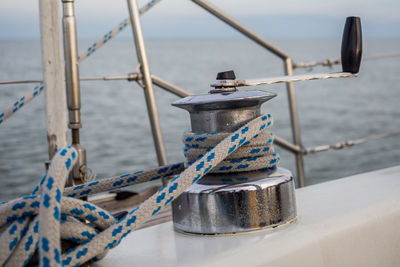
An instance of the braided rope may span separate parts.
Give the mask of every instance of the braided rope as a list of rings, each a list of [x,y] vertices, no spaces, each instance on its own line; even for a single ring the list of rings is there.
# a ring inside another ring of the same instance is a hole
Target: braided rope
[[[252,139],[243,143],[243,145],[227,157],[220,163],[212,169],[212,173],[223,173],[258,170],[260,169],[274,167],[280,159],[271,145],[274,139],[272,133],[263,131]],[[218,144],[223,139],[227,137],[231,133],[198,133],[186,132],[183,137],[184,149],[183,149],[186,160],[186,165],[189,166],[195,161],[200,158]]]
[[[107,33],[100,39],[92,44],[86,51],[82,52],[78,58],[79,63],[80,62],[82,61],[92,54],[110,40],[122,31],[131,24],[130,18],[126,18],[115,27]],[[143,14],[159,2],[162,0],[151,0],[139,10],[139,15]]]
[[[166,206],[192,184],[209,172],[228,157],[242,157],[233,153],[244,146],[242,150],[257,149],[264,147],[269,147],[269,153],[262,155],[270,161],[276,159],[275,163],[270,163],[259,167],[275,167],[280,158],[273,151],[271,139],[272,135],[263,133],[272,125],[272,119],[270,115],[264,115],[253,120],[231,134],[214,134],[186,133],[184,139],[193,137],[200,138],[209,137],[209,144],[215,144],[214,148],[203,146],[207,151],[183,171],[183,163],[161,167],[150,171],[128,173],[120,176],[73,187],[63,190],[64,184],[69,172],[76,161],[76,150],[71,147],[59,150],[53,159],[48,172],[32,195],[6,202],[0,204],[0,227],[5,229],[0,238],[0,264],[8,266],[25,265],[29,262],[37,247],[39,252],[40,266],[75,266],[80,265],[90,260],[100,260],[108,250],[118,245],[122,239]],[[118,188],[136,183],[173,176],[175,177],[155,194],[118,221],[108,212],[92,204],[72,197],[79,197],[114,188]],[[66,239],[76,245],[67,251],[62,251]],[[203,141],[199,140],[185,140],[185,144],[195,144]],[[83,223],[86,220],[94,224],[95,228]],[[261,141],[265,137],[270,137],[265,141]],[[223,140],[218,142],[218,138]]]
[[[130,19],[126,18],[117,26],[107,33],[100,39],[94,43],[85,51],[78,57],[78,62],[81,62],[97,50],[131,24]],[[12,106],[8,107],[5,111],[0,114],[0,124],[1,124],[22,107],[31,101],[35,97],[37,96],[43,91],[44,87],[43,82],[42,82],[35,86],[33,90],[15,102]],[[151,8],[156,4],[162,0],[151,0],[139,10],[139,14],[143,14]]]
[[[4,112],[0,114],[0,124],[2,123],[21,108],[28,103],[35,97],[41,93],[43,91],[44,87],[43,82],[40,83],[34,87],[33,91],[30,92],[26,95],[17,100],[14,104],[5,110]]]

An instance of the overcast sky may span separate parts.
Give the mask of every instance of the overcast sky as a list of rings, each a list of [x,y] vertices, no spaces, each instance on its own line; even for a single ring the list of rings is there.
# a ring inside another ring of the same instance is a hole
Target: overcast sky
[[[400,38],[400,0],[278,0],[208,0],[213,4],[226,12],[258,33],[269,38],[340,38],[345,17],[351,15],[361,16],[362,20],[364,36],[368,38]],[[152,39],[163,38],[236,38],[238,34],[210,15],[189,0],[163,0],[142,17],[145,36]],[[76,0],[76,8],[79,38],[94,38],[99,37],[119,23],[123,19],[128,16],[125,0]],[[38,0],[1,0],[0,19],[0,39],[37,39],[39,34],[38,7]],[[120,38],[128,37],[132,32],[126,31]],[[138,5],[142,6],[146,1],[140,0]]]

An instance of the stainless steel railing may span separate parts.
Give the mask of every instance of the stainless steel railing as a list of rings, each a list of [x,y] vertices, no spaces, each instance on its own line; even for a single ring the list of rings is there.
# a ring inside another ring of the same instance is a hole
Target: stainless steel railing
[[[185,97],[191,95],[188,91],[151,73],[147,59],[146,50],[140,23],[140,12],[146,12],[150,7],[143,7],[141,11],[137,7],[136,0],[127,0],[130,18],[123,21],[120,26],[115,28],[111,31],[103,38],[90,47],[86,53],[83,53],[79,61],[88,56],[114,36],[124,29],[127,25],[131,24],[135,42],[135,47],[138,58],[140,64],[137,72],[131,73],[127,75],[95,77],[88,77],[80,78],[80,81],[102,80],[106,81],[117,80],[121,80],[136,81],[140,86],[144,88],[146,101],[159,165],[165,165],[167,161],[153,89],[153,84],[167,91],[180,97]],[[297,108],[294,84],[291,81],[286,83],[287,94],[290,116],[293,142],[289,141],[277,136],[275,139],[275,143],[282,148],[291,152],[295,155],[296,162],[298,186],[302,187],[306,185],[304,165],[304,156],[308,154],[324,151],[331,149],[339,149],[394,135],[400,134],[400,130],[392,132],[351,141],[340,142],[334,145],[330,145],[320,146],[309,149],[305,148],[302,143],[299,118]],[[204,0],[191,0],[197,5],[222,21],[282,60],[284,69],[284,74],[288,76],[293,75],[293,68],[302,68],[318,66],[331,66],[335,64],[339,64],[341,60],[327,60],[319,62],[310,62],[294,64],[292,58],[286,53],[271,43],[244,26],[228,15]],[[0,81],[0,85],[5,84],[34,83],[42,82],[39,80],[15,80],[13,81]],[[73,48],[74,44],[69,44],[67,40],[64,48],[68,50]],[[399,54],[383,55],[370,58],[399,56]],[[72,0],[63,0],[70,5],[75,1]],[[67,84],[71,82],[67,76]],[[160,0],[151,2],[153,5]]]

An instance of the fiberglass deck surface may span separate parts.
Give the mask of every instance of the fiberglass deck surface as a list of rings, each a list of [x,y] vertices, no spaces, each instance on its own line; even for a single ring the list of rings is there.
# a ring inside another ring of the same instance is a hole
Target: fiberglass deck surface
[[[93,265],[98,267],[115,266],[257,266],[400,266],[400,228],[398,223],[400,219],[400,166],[394,167],[344,178],[296,190],[298,217],[295,223],[274,229],[232,236],[194,236],[178,233],[173,230],[172,221],[131,233],[117,248],[112,249],[104,259]]]

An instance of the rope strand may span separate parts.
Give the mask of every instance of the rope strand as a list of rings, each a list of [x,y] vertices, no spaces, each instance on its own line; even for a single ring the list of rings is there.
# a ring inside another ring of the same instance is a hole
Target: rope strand
[[[185,145],[203,143],[207,144],[202,148],[197,160],[183,171],[183,163],[166,166],[145,172],[135,172],[65,189],[63,188],[69,172],[75,163],[77,154],[74,148],[68,147],[58,151],[51,164],[48,172],[42,180],[39,186],[34,190],[35,194],[0,204],[0,227],[4,230],[0,238],[0,264],[11,266],[28,264],[37,247],[39,253],[40,266],[73,266],[80,265],[90,260],[99,260],[112,248],[118,245],[122,239],[170,203],[192,184],[211,171],[218,168],[225,159],[228,163],[234,159],[255,157],[251,153],[247,155],[234,151],[248,151],[269,147],[268,152],[262,155],[270,161],[276,160],[265,165],[259,164],[258,168],[275,167],[279,160],[279,156],[274,153],[270,133],[263,133],[273,124],[270,114],[258,117],[231,134],[214,134],[186,133],[184,140],[196,136],[193,140],[185,141]],[[118,221],[108,212],[88,202],[73,198],[85,196],[114,188],[118,188],[145,181],[153,180],[173,176],[171,181],[139,206],[129,211],[127,215]],[[66,251],[64,246],[66,241],[76,245]],[[84,222],[95,224],[94,228]],[[252,170],[244,167],[241,171]],[[202,149],[206,149],[205,154]]]

